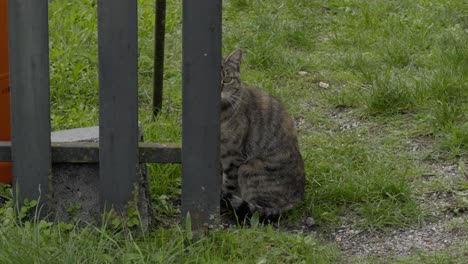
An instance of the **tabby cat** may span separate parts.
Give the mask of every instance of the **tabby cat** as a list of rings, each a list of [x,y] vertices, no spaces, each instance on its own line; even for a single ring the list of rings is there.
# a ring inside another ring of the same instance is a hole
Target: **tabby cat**
[[[221,77],[222,81],[221,102],[221,162],[223,172],[222,193],[222,208],[234,210],[239,218],[243,218],[257,211],[262,221],[276,219],[284,212],[292,208],[303,199],[305,179],[303,161],[299,149],[294,121],[288,114],[285,108],[278,99],[259,89],[250,87],[242,83],[240,76],[240,68],[242,52],[239,48],[222,61]]]

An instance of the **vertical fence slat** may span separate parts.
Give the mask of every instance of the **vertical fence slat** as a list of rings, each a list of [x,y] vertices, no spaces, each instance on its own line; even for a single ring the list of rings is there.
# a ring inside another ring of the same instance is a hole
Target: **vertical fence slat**
[[[120,211],[132,198],[132,192],[137,179],[136,176],[138,160],[138,101],[137,56],[137,1],[121,0],[98,0],[98,39],[99,61],[99,121],[100,133],[99,139],[100,145],[100,183],[102,204],[108,209],[113,207]]]
[[[184,217],[190,212],[193,229],[202,229],[219,215],[220,186],[221,178],[219,165],[220,111],[220,74],[221,52],[221,0],[183,0],[183,130],[182,153],[182,212]]]
[[[39,197],[42,205],[46,205],[49,177],[51,172],[50,133],[49,77],[48,23],[48,0],[25,0],[23,1],[8,1],[9,47],[11,100],[12,130],[13,185],[17,204],[21,206],[25,198],[36,201]],[[42,210],[43,214],[47,210]]]

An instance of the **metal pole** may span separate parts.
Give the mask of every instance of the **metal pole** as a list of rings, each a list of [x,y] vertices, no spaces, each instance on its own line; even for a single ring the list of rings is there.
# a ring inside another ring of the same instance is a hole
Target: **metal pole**
[[[153,90],[153,115],[157,116],[162,107],[163,85],[164,59],[165,29],[166,7],[166,0],[156,0],[156,7],[155,30],[154,53],[154,67]]]

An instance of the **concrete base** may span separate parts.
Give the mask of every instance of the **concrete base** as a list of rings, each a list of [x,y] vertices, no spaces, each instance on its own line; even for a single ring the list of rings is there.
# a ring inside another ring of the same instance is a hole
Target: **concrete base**
[[[51,210],[55,215],[58,221],[71,222],[79,219],[81,223],[100,224],[102,219],[99,189],[99,164],[77,164],[59,163],[52,166],[52,173],[51,186],[52,184]],[[141,164],[139,168],[138,183],[138,208],[140,215],[142,228],[146,230],[151,224],[152,215],[151,198],[147,176],[147,171],[146,164]],[[97,142],[99,138],[99,127],[88,127],[82,128],[53,132],[51,136],[52,142]],[[142,134],[139,140],[143,140]]]

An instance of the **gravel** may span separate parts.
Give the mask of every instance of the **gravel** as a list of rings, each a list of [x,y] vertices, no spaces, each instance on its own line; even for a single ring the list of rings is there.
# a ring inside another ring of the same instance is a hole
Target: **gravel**
[[[387,234],[380,232],[361,232],[351,229],[340,229],[333,233],[335,241],[339,248],[347,254],[357,256],[405,256],[417,251],[428,252],[444,249],[456,242],[466,239],[467,236],[463,230],[452,229],[450,226],[468,223],[468,217],[458,217],[448,220],[444,219],[438,222],[426,225],[416,229],[400,229],[394,230]]]

